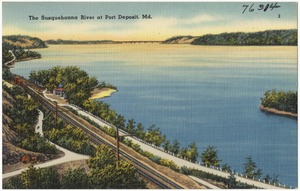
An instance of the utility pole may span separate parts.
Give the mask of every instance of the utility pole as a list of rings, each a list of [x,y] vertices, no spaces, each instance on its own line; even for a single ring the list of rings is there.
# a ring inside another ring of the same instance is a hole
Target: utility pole
[[[117,126],[116,128],[116,160],[118,163],[119,159],[119,130]]]
[[[126,135],[119,136],[119,128],[114,126],[116,130],[116,160],[118,163],[119,159],[119,143],[120,137],[132,136],[134,135],[128,134],[124,134]]]
[[[58,105],[56,101],[55,100],[55,105],[56,109],[55,116],[56,126],[58,123]]]

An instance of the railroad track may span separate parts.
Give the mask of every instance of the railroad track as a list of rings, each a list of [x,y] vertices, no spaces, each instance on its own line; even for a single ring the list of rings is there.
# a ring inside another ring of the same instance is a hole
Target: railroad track
[[[119,152],[121,158],[131,162],[135,167],[140,175],[141,175],[153,183],[161,188],[166,189],[183,189],[183,187],[174,182],[170,180],[153,169],[147,166],[127,153],[121,150]],[[96,145],[103,144],[105,144],[112,148],[115,152],[116,148],[115,145],[105,140],[98,135],[93,131],[74,119],[67,114],[63,112],[58,112],[58,117],[65,121],[67,123],[73,126],[79,127],[87,133],[89,137],[89,140]],[[26,88],[31,96],[35,97],[46,107],[51,111],[54,112],[56,111],[55,104],[50,101],[46,99],[32,88],[28,86],[26,86]]]

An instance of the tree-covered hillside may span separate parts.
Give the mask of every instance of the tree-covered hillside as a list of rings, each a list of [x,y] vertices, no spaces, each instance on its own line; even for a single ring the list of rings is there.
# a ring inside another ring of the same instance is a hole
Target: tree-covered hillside
[[[45,43],[45,42],[38,38],[34,37],[27,36],[21,35],[12,35],[8,36],[2,36],[2,64],[6,63],[13,60],[15,55],[15,59],[14,61],[21,61],[35,59],[41,58],[41,54],[37,52],[29,50],[27,49],[38,48],[45,48],[47,47]],[[9,63],[12,64],[14,63]]]
[[[289,30],[270,30],[258,32],[248,33],[240,32],[230,33],[212,34],[208,34],[201,36],[176,36],[168,39],[163,42],[165,44],[184,44],[189,43],[193,45],[221,45],[238,46],[253,45],[251,46],[260,45],[297,45],[297,29],[291,29]]]
[[[273,108],[282,111],[291,112],[293,113],[297,113],[297,91],[295,92],[290,91],[286,92],[274,90],[270,91],[266,91],[264,95],[265,96],[261,98],[261,105],[265,107]]]
[[[4,36],[2,37],[2,41],[3,43],[7,43],[14,46],[18,49],[23,48],[27,49],[36,48],[45,48],[47,47],[45,43],[45,42],[40,39],[36,37],[33,37],[21,35],[10,35],[8,36]]]
[[[163,44],[189,44],[196,38],[198,37],[194,37],[189,35],[190,36],[175,36],[164,41],[163,40]]]
[[[296,29],[293,29],[289,30],[269,30],[260,32],[246,33],[239,32],[235,33],[224,33],[215,35],[209,34],[201,36],[194,40],[191,44],[196,45],[297,45],[297,31]]]

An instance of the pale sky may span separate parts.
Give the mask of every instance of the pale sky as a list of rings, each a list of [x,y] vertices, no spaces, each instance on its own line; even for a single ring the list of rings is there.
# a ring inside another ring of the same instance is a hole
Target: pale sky
[[[59,2],[2,2],[2,34],[7,35],[20,34],[38,37],[44,40],[54,39],[75,40],[164,40],[173,36],[186,35],[199,36],[205,34],[216,34],[224,32],[253,32],[274,29],[297,29],[297,2],[290,3],[278,2],[278,8],[269,8],[265,11],[259,9],[261,3],[265,9],[267,5],[273,2],[264,3],[254,2],[251,13],[249,10],[252,3],[242,2],[214,2],[210,3],[200,2],[192,2],[188,3],[178,2],[132,2],[128,3],[112,2],[88,2],[90,3],[78,2],[73,3],[67,2],[63,3]],[[47,17],[58,16],[77,16],[78,20],[62,20],[64,21],[40,20],[43,15]],[[118,19],[118,15],[126,15],[131,16],[138,15],[140,19],[124,20]],[[94,20],[81,20],[81,15],[94,16]],[[150,14],[153,19],[142,19],[142,14]],[[105,19],[105,15],[116,16],[116,19]],[[38,20],[29,20],[30,15],[38,17]],[[247,4],[249,8],[242,14]],[[97,19],[97,16],[102,16],[102,19]]]

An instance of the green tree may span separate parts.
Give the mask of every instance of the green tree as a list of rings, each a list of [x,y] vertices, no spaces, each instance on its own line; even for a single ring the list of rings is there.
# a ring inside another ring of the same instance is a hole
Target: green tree
[[[38,169],[40,175],[39,180],[39,184],[38,188],[41,189],[59,189],[60,187],[60,183],[58,171],[51,167],[48,168]]]
[[[172,161],[167,159],[160,159],[159,163],[164,166],[168,167],[177,172],[179,171],[179,167]]]
[[[166,140],[163,145],[163,147],[165,151],[169,151],[171,147],[170,141],[168,140]]]
[[[257,169],[256,163],[253,161],[251,156],[249,156],[246,158],[246,162],[244,164],[244,174],[249,178],[260,178],[262,174],[261,169]]]
[[[134,120],[135,119],[131,119],[129,120],[128,121],[128,122],[126,126],[126,129],[125,130],[130,134],[135,134],[136,130],[135,122],[136,123]]]
[[[186,166],[182,166],[180,169],[180,173],[187,175],[191,175],[192,171],[191,173],[191,169]]]
[[[30,165],[28,169],[25,172],[24,170],[20,176],[23,186],[26,189],[38,189],[39,187],[40,171],[32,165]]]
[[[30,125],[27,123],[23,123],[21,124],[17,124],[15,127],[16,131],[18,134],[18,135],[22,137],[22,139],[32,136],[34,133],[34,128]]]
[[[231,166],[226,163],[227,164],[225,164],[221,167],[222,169],[222,171],[228,172],[232,172],[231,167]]]
[[[137,175],[136,169],[132,165],[131,163],[123,161],[124,160],[116,161],[116,159],[113,150],[107,146],[102,145],[96,149],[96,155],[89,160],[88,165],[92,168],[91,173],[91,178],[90,176],[91,184],[92,188],[101,189],[122,189],[145,188],[145,184]]]
[[[159,146],[164,142],[166,138],[164,134],[163,136],[162,133],[161,133],[159,128],[154,125],[151,125],[148,129],[148,130],[145,136],[146,141],[155,145],[155,146]]]
[[[174,153],[176,155],[179,153],[180,149],[180,144],[177,139],[175,139],[170,147],[170,152]]]
[[[146,135],[144,127],[141,123],[138,123],[136,128],[135,135],[137,137],[143,140],[145,139],[145,135]]]
[[[273,174],[272,177],[268,174],[263,178],[264,181],[268,183],[269,182],[273,184],[276,183],[276,184],[279,183],[278,177],[280,176],[278,175]]]
[[[13,177],[5,184],[3,186],[4,189],[24,189],[22,182],[19,176],[15,177]]]
[[[116,162],[116,159],[113,150],[107,146],[103,144],[96,148],[95,157],[91,157],[88,162],[90,168],[95,169],[101,169],[105,167],[107,163],[108,164],[112,164]]]
[[[126,121],[124,116],[121,115],[117,115],[116,118],[114,125],[119,128],[121,129],[125,129],[125,121]]]
[[[201,158],[202,162],[206,165],[209,166],[213,166],[218,167],[221,160],[218,159],[217,152],[219,152],[215,149],[216,148],[212,146],[208,146],[204,152],[202,153]]]
[[[74,169],[74,170],[69,169],[62,178],[61,183],[61,188],[64,189],[89,189],[89,178],[87,174],[83,168]]]
[[[5,80],[12,80],[13,76],[13,75],[10,70],[10,69],[6,67],[2,67],[2,78]]]
[[[195,142],[194,142],[188,145],[187,157],[189,161],[190,159],[192,162],[196,162],[198,155],[198,151],[196,150],[198,150]]]
[[[227,180],[226,181],[227,187],[228,189],[235,188],[235,187],[237,184],[236,177],[235,177],[233,172],[230,172],[230,174]]]

